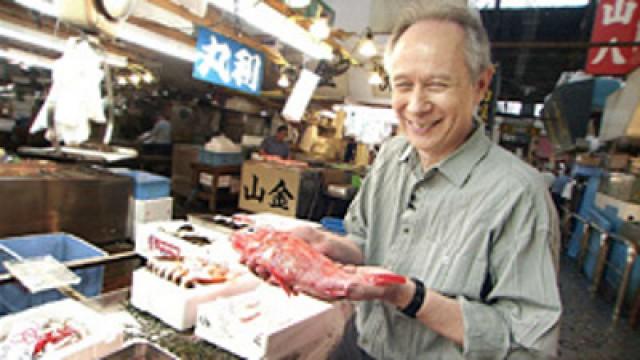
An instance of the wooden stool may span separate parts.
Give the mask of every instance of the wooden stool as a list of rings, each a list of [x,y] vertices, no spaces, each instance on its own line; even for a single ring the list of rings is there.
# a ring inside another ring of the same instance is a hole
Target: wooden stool
[[[208,197],[209,210],[213,213],[216,211],[217,194],[220,177],[228,175],[239,175],[241,172],[241,165],[236,165],[214,166],[198,163],[192,163],[192,188],[194,193],[198,194],[200,185],[200,175],[203,173],[211,175],[211,181],[209,185],[211,186],[211,191]]]

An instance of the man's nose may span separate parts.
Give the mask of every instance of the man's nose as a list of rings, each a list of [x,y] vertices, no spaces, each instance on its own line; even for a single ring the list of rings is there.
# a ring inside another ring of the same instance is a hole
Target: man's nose
[[[408,98],[407,110],[411,112],[417,113],[429,111],[432,107],[432,104],[430,100],[427,92],[424,88],[420,86],[416,86],[411,93],[409,99]]]

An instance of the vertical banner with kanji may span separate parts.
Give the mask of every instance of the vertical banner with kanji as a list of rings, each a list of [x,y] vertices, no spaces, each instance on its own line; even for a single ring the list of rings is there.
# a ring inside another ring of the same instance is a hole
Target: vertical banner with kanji
[[[591,43],[627,43],[640,41],[640,0],[600,0],[592,32]],[[629,73],[640,64],[640,46],[607,46],[590,48],[587,59],[586,72],[593,74],[612,75],[621,75]]]

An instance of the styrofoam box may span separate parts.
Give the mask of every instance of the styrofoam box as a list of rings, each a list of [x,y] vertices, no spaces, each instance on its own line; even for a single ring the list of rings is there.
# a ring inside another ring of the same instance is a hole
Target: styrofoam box
[[[184,240],[171,234],[176,232],[177,229],[186,224],[193,226],[195,234],[206,237],[213,240],[212,244],[220,243],[227,244],[224,249],[217,249],[224,251],[227,255],[233,257],[226,259],[236,261],[240,257],[231,248],[228,235],[208,228],[201,227],[185,221],[179,220],[174,221],[167,221],[153,222],[145,224],[139,224],[136,229],[135,240],[135,251],[142,256],[147,257],[153,254],[179,256],[185,256],[194,255],[203,256],[217,250],[208,245],[197,245]]]
[[[173,197],[165,197],[163,198],[144,200],[130,199],[130,207],[127,229],[127,235],[132,238],[135,238],[135,234],[138,224],[160,221],[168,221],[172,219],[173,211]]]
[[[123,328],[115,321],[111,321],[108,316],[98,313],[74,300],[66,299],[32,308],[13,315],[6,316],[0,319],[0,338],[7,336],[14,324],[22,323],[30,319],[39,319],[52,317],[61,318],[72,318],[85,325],[90,332],[88,336],[77,343],[66,346],[39,359],[42,360],[56,360],[60,359],[73,360],[96,359],[121,347],[124,339]]]
[[[328,355],[342,335],[345,322],[351,312],[351,306],[347,303],[326,303],[304,295],[287,296],[282,289],[264,284],[254,291],[228,298],[220,299],[199,306],[195,334],[207,341],[245,358],[252,359],[277,359],[284,358],[309,359],[326,359]]]
[[[174,328],[181,331],[191,328],[196,324],[197,305],[222,297],[230,296],[249,291],[256,288],[262,281],[248,272],[236,278],[223,283],[215,284],[188,289],[177,285],[142,268],[137,270],[133,274],[130,303],[139,309],[150,313],[162,321]]]
[[[317,228],[321,228],[321,224],[314,222],[290,217],[277,214],[263,212],[263,213],[248,215],[255,223],[255,226],[259,227],[262,226],[271,226],[279,230],[284,231],[291,229],[295,227],[304,226],[308,226]]]

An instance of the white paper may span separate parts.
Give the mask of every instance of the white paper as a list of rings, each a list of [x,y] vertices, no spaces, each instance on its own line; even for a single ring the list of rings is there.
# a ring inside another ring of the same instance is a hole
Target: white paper
[[[81,280],[76,274],[72,272],[61,263],[48,254],[47,256],[30,258],[26,259],[5,261],[3,264],[11,274],[17,278],[31,293],[34,293],[60,287],[79,284]]]
[[[283,109],[282,114],[285,119],[289,121],[300,122],[307,106],[320,80],[319,76],[309,70],[303,69]]]

